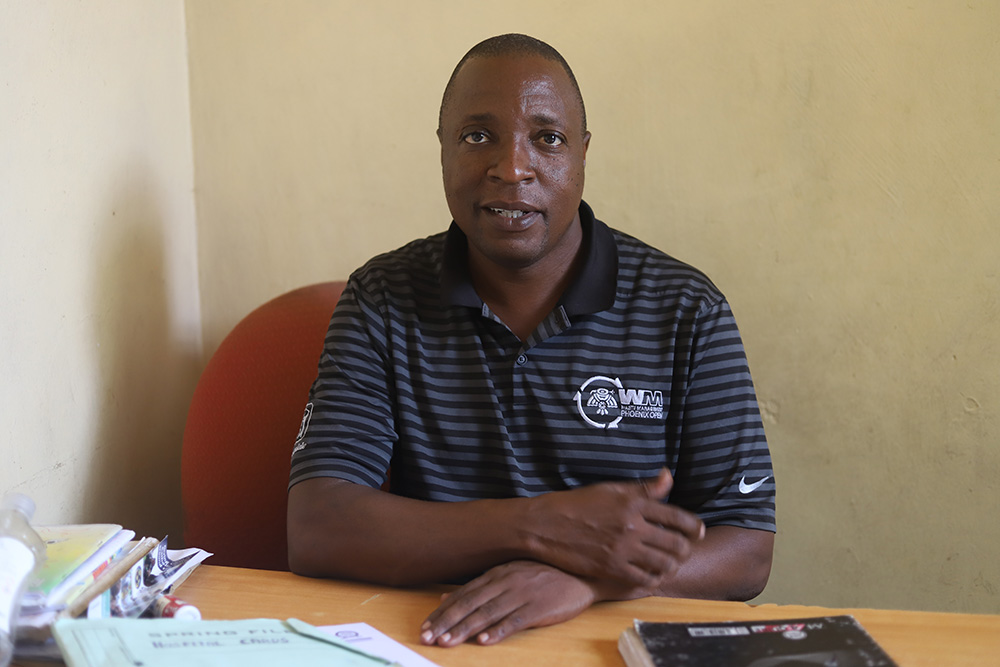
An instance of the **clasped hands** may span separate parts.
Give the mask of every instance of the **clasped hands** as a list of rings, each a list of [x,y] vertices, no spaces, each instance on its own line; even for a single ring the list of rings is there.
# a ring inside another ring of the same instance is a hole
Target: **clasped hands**
[[[691,555],[692,544],[704,538],[705,526],[694,514],[662,502],[672,487],[672,478],[665,468],[655,480],[644,482],[609,482],[535,497],[527,522],[522,528],[534,559],[516,560],[496,566],[452,593],[444,595],[441,604],[421,626],[421,642],[452,647],[473,638],[482,645],[493,644],[520,630],[554,624],[573,618],[596,601],[639,597],[655,593]]]

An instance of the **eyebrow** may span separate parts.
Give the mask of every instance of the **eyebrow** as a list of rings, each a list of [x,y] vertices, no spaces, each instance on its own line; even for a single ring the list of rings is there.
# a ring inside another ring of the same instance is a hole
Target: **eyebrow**
[[[564,123],[557,117],[544,114],[536,114],[530,117],[533,122],[539,125],[557,126],[561,127]]]
[[[463,122],[485,123],[496,119],[495,115],[488,113],[480,113],[478,114],[471,114],[467,116],[463,119]]]
[[[530,116],[530,120],[536,125],[540,125],[561,127],[565,124],[560,121],[558,117],[546,114],[540,113]],[[477,114],[470,114],[464,118],[463,122],[468,123],[486,123],[496,120],[496,116],[491,113],[479,113]]]

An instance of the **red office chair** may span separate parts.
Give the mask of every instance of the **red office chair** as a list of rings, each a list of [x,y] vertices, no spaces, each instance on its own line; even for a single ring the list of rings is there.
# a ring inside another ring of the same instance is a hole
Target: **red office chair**
[[[202,373],[191,402],[183,438],[182,463],[182,491],[186,546],[202,548],[215,554],[210,564],[288,571],[286,535],[286,493],[291,454],[332,313],[345,284],[331,281],[301,288],[272,299],[246,316],[225,338]]]

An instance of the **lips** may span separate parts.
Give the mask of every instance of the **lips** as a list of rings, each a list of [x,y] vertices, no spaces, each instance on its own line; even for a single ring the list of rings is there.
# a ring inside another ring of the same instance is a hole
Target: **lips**
[[[515,210],[495,208],[490,207],[489,210],[496,214],[506,218],[519,218],[523,216],[526,212],[523,210]]]
[[[524,229],[530,226],[539,214],[539,210],[528,204],[520,201],[514,202],[496,201],[487,203],[481,208],[504,227],[511,230]]]

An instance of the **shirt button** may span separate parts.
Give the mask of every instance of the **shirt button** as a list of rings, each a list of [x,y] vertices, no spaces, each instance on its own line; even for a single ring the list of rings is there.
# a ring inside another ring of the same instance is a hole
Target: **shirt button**
[[[519,365],[523,365],[527,363],[528,359],[526,355],[524,354],[519,354],[515,362]]]

